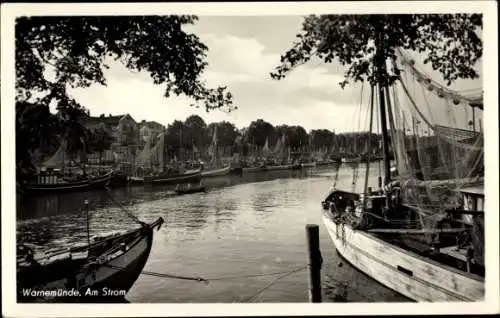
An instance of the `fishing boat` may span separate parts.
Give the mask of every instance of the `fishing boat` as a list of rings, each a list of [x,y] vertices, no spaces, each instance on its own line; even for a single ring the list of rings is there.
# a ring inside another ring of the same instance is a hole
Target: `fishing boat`
[[[314,162],[310,162],[300,163],[300,168],[302,169],[307,168],[311,168],[316,167],[316,162],[312,161]]]
[[[266,169],[264,165],[261,166],[245,167],[242,168],[242,172],[245,173],[253,173],[265,171],[265,169]]]
[[[36,182],[28,183],[22,186],[23,191],[27,194],[36,195],[58,193],[74,192],[79,191],[86,191],[96,189],[105,189],[106,187],[111,181],[113,177],[113,170],[104,175],[85,179],[76,181],[67,181],[63,179],[59,178],[54,178],[54,183],[38,183]]]
[[[86,245],[40,254],[35,254],[32,248],[26,244],[17,246],[17,278],[18,302],[120,302],[138,278],[148,259],[153,244],[153,229],[159,229],[164,221],[161,217],[149,224],[140,222],[140,228],[104,237],[97,237],[93,241],[89,238]]]
[[[231,164],[227,164],[225,167],[220,167],[221,163],[220,163],[218,142],[217,131],[217,126],[215,126],[213,131],[212,140],[211,144],[209,148],[209,152],[211,156],[211,162],[212,168],[210,169],[203,168],[200,175],[204,178],[208,178],[224,176],[229,175],[231,171]]]
[[[182,187],[182,189],[179,185],[175,190],[175,192],[180,195],[189,194],[199,193],[202,192],[206,192],[206,188],[204,186],[200,185],[196,186],[191,186],[189,183],[187,187]]]
[[[316,162],[316,165],[319,166],[323,166],[332,165],[336,163],[336,161],[331,159],[323,159],[325,160],[320,160]]]
[[[161,173],[156,175],[151,175],[143,177],[129,177],[129,184],[142,185],[148,184],[153,185],[169,185],[183,183],[194,183],[200,181],[202,177],[201,173],[201,169],[195,169],[197,170],[187,171],[183,173],[170,174],[166,173],[165,174]]]
[[[224,167],[223,168],[207,170],[203,169],[201,172],[201,176],[204,178],[208,178],[215,177],[225,176],[229,174],[231,170],[231,165],[228,165]]]
[[[373,191],[369,184],[370,164],[366,162],[365,178],[362,191],[350,191],[333,188],[322,203],[324,209],[323,220],[330,236],[339,254],[356,268],[380,283],[412,300],[420,302],[461,301],[484,301],[484,190],[483,134],[478,131],[434,124],[429,119],[430,115],[418,107],[416,96],[410,94],[404,79],[400,76],[392,88],[379,84],[371,87],[369,132],[373,131],[374,94],[378,88],[378,106],[384,153],[383,180],[379,176],[379,189]],[[482,95],[473,99],[439,85],[415,67],[415,60],[398,50],[399,69],[414,75],[418,83],[436,94],[434,105],[439,105],[439,101],[448,98],[449,104],[471,106],[474,112],[482,109]],[[404,107],[408,107],[413,117],[426,124],[425,129],[414,126],[411,134],[407,135]],[[469,113],[462,108],[444,109],[440,121],[444,121],[447,115],[450,123],[456,123],[459,115],[466,117]],[[398,169],[391,171],[390,148]],[[400,88],[404,99],[397,95],[396,88]],[[392,141],[389,145],[389,125]],[[432,98],[423,93],[421,98]]]
[[[355,163],[359,163],[361,161],[361,157],[356,157],[352,156],[354,157],[343,157],[341,158],[341,162],[346,164]]]
[[[288,170],[292,170],[293,169],[295,165],[293,164],[284,164],[280,165],[268,165],[264,166],[263,170],[268,171]]]

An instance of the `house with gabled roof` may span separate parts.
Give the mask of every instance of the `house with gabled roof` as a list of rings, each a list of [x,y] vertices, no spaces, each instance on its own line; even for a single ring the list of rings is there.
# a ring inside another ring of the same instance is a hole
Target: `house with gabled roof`
[[[139,130],[139,135],[141,142],[145,142],[150,138],[154,138],[164,131],[165,127],[161,124],[157,122],[153,121],[147,121],[143,120],[138,124]]]
[[[89,129],[94,130],[100,128],[104,128],[109,134],[115,138],[115,143],[119,145],[128,144],[133,144],[137,143],[138,137],[138,126],[136,122],[130,114],[116,115],[108,115],[102,114],[97,117],[87,116],[84,119],[84,125]]]

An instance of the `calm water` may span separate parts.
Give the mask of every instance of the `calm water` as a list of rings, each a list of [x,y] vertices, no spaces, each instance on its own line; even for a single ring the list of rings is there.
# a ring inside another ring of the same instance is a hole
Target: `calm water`
[[[206,193],[181,196],[173,196],[170,187],[147,188],[139,187],[113,190],[113,197],[122,204],[112,201],[105,192],[89,192],[26,199],[18,212],[17,233],[18,240],[39,245],[41,250],[78,242],[86,242],[86,222],[83,201],[88,198],[91,235],[137,227],[122,209],[130,210],[143,221],[152,221],[161,216],[166,220],[161,230],[155,233],[153,247],[145,270],[162,273],[209,278],[262,274],[292,270],[305,266],[307,257],[305,227],[309,223],[319,224],[321,249],[324,262],[322,273],[324,302],[335,301],[335,296],[342,292],[342,283],[348,283],[347,301],[370,302],[406,301],[406,299],[383,287],[345,263],[339,258],[322,222],[320,202],[332,184],[334,173],[332,168],[305,171],[287,171],[260,173],[242,177],[237,176],[203,180],[203,184],[210,190]],[[213,280],[207,284],[194,281],[170,279],[141,275],[126,297],[129,302],[171,303],[200,302],[308,302],[308,278],[306,269],[282,278],[260,294],[255,294],[279,276]],[[344,167],[339,172],[338,185],[345,189],[352,189],[352,168]],[[364,169],[360,169],[356,188],[361,189],[364,178]],[[370,177],[371,183],[376,184],[376,178]],[[374,169],[378,171],[378,164],[373,164]]]

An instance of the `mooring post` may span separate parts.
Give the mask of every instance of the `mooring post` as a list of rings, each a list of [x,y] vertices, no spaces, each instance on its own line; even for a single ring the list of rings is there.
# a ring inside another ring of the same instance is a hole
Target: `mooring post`
[[[306,227],[307,238],[308,248],[308,258],[309,280],[309,301],[314,303],[318,303],[322,301],[321,280],[321,272],[322,260],[319,243],[319,226],[315,224],[307,224]]]

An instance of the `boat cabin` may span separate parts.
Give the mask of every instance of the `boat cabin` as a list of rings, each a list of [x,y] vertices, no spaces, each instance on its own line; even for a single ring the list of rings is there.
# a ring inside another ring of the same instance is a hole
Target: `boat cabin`
[[[484,186],[476,186],[474,187],[463,188],[459,191],[462,195],[463,201],[463,209],[466,211],[484,211]]]
[[[449,247],[441,250],[441,252],[462,260],[467,264],[467,271],[474,271],[471,267],[471,260],[474,265],[481,268],[481,272],[484,273],[484,185],[469,187],[458,190],[461,196],[461,201],[463,202],[458,209],[446,210],[456,217],[461,215],[461,220],[464,224],[468,225],[471,230],[471,239],[469,247],[465,248],[460,246]]]
[[[473,226],[475,222],[475,217],[477,220],[477,216],[484,216],[484,186],[483,185],[479,186],[476,186],[464,188],[458,190],[459,193],[460,205],[457,209],[446,210],[455,218],[459,217],[463,223]]]

